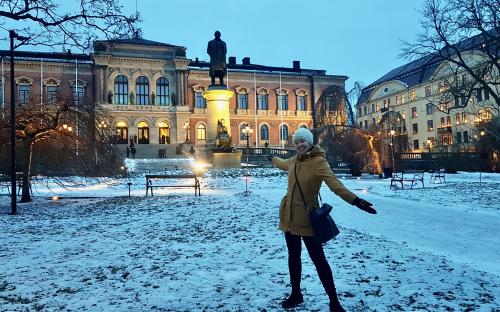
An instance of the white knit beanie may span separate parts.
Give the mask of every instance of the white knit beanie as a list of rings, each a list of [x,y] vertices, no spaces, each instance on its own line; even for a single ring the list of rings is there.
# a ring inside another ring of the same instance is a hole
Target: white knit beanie
[[[305,128],[300,128],[294,133],[293,138],[293,143],[294,141],[302,139],[306,141],[307,141],[312,147],[314,138],[312,132],[309,130]]]

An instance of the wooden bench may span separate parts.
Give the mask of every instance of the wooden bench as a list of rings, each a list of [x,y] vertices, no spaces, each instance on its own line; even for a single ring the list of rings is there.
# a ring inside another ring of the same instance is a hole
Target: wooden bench
[[[8,191],[8,194],[10,197],[11,193],[11,181],[10,176],[4,175],[0,175],[0,186],[6,187]],[[23,183],[22,178],[19,174],[16,178],[16,185],[17,195],[21,195],[20,194],[22,190]],[[32,184],[31,178],[30,176],[29,183],[29,190],[31,194],[32,195],[33,195]]]
[[[201,196],[201,190],[200,183],[196,175],[146,175],[146,197],[151,189],[151,196],[153,196],[153,188],[158,187],[156,188],[169,187],[194,187],[195,191],[195,195]],[[162,179],[193,179],[195,184],[184,184],[180,185],[164,184],[165,185],[154,184],[154,181],[164,180]]]
[[[430,183],[439,183],[446,182],[445,179],[445,169],[441,169],[433,171],[431,173]],[[439,182],[436,182],[436,180],[439,180]]]
[[[346,177],[350,175],[351,175],[351,169],[349,168],[343,167],[339,167],[341,168],[331,168],[335,175],[341,177],[341,176]]]
[[[397,189],[399,184],[400,185],[402,190],[403,188],[404,190],[405,182],[409,182],[410,184],[410,189],[419,182],[421,183],[423,188],[425,188],[424,181],[424,171],[422,170],[406,170],[399,172],[395,172],[392,177],[391,180],[390,188],[392,188]]]

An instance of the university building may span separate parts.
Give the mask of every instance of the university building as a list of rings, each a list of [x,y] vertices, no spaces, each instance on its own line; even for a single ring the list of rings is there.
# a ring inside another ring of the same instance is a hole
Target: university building
[[[429,55],[394,69],[363,89],[355,107],[356,113],[356,122],[359,127],[367,131],[380,129],[381,124],[387,120],[383,115],[392,114],[399,121],[385,127],[386,130],[393,130],[393,136],[407,135],[407,141],[401,151],[421,152],[436,151],[472,151],[479,136],[486,134],[482,130],[482,124],[491,120],[494,116],[498,116],[498,107],[488,90],[473,83],[471,75],[463,70],[457,70],[456,66],[437,55]],[[471,67],[480,71],[486,58],[485,53],[473,47],[485,47],[478,36],[470,39],[462,44],[473,48],[462,52],[462,56]],[[449,87],[460,89],[463,85],[463,95],[449,96]],[[498,79],[499,72],[493,71],[488,79],[492,82]],[[498,85],[491,83],[492,89],[498,94]],[[460,106],[461,108],[449,110],[451,106]],[[472,91],[469,98],[466,93],[466,89]]]
[[[197,146],[204,145],[207,138],[206,104],[203,94],[210,84],[209,63],[198,59],[193,60],[186,57],[186,48],[139,38],[131,39],[100,41],[94,42],[94,52],[90,54],[27,52],[15,51],[15,91],[18,104],[31,105],[36,109],[43,109],[44,104],[52,101],[59,95],[75,96],[87,105],[98,104],[109,111],[111,118],[109,126],[114,128],[116,134],[112,141],[125,149],[132,139],[137,148],[137,157],[157,157],[159,148],[174,151],[177,144],[188,141]],[[230,124],[224,125],[229,128],[235,146],[247,146],[247,137],[240,131],[248,125],[255,130],[248,143],[253,147],[272,146],[283,146],[291,135],[300,127],[313,128],[313,104],[335,86],[344,89],[346,76],[338,75],[327,75],[325,70],[302,69],[299,61],[293,61],[290,67],[277,67],[252,64],[248,56],[237,62],[235,57],[228,57],[228,76],[224,79],[227,85],[235,94],[230,100]],[[9,107],[9,51],[0,51],[2,62],[2,82],[1,87],[2,109]]]

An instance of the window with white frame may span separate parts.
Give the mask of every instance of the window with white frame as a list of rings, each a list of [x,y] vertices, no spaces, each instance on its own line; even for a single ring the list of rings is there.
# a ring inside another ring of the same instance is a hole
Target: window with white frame
[[[19,94],[18,97],[18,103],[21,104],[28,104],[30,96],[31,90],[31,85],[27,84],[20,84],[18,87]]]
[[[161,77],[157,79],[156,84],[156,105],[164,106],[169,105],[170,101],[169,100],[169,84],[168,80],[164,77]]]
[[[57,95],[58,88],[57,85],[47,85],[46,90],[47,104],[49,105],[53,105],[56,103]]]
[[[306,105],[307,107],[306,100],[306,96],[304,95],[298,95],[297,98],[297,110],[302,111],[306,111]]]
[[[150,94],[149,81],[145,76],[141,76],[136,79],[136,105],[149,105],[150,103]]]
[[[195,99],[195,107],[198,108],[206,108],[206,102],[204,97],[203,96],[203,92],[199,91],[197,91],[194,93]]]
[[[238,93],[238,105],[239,109],[248,109],[248,94],[246,93]]]
[[[280,140],[287,140],[288,138],[288,136],[289,130],[287,125],[283,124],[284,125],[280,125]]]
[[[206,126],[203,124],[199,124],[196,129],[196,136],[197,140],[206,140]]]
[[[269,139],[269,127],[265,124],[261,126],[260,131],[260,139],[268,141]]]
[[[115,92],[114,97],[114,103],[117,105],[127,105],[129,100],[128,99],[129,95],[128,80],[124,75],[119,75],[115,77],[114,82],[114,88]]]
[[[258,94],[258,109],[261,110],[268,110],[268,94]]]

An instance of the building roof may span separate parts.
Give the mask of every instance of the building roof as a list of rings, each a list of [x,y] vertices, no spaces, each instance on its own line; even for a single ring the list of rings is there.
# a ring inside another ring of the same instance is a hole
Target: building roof
[[[279,73],[307,75],[323,76],[327,74],[325,70],[303,69],[299,66],[295,67],[278,67],[270,66],[255,64],[244,64],[228,63],[227,65],[228,69],[239,71],[248,71],[267,72],[271,73],[272,72]],[[195,68],[204,69],[209,69],[210,63],[206,61],[200,61],[197,59],[194,61],[190,62],[189,67],[193,69]],[[347,79],[347,76],[337,76],[340,78]]]
[[[171,47],[178,48],[184,48],[185,50],[185,47],[154,41],[141,38],[128,38],[124,39],[119,39],[103,40],[99,40],[95,41],[95,43],[102,42],[106,42],[120,44],[144,45],[155,46]]]
[[[65,53],[55,52],[41,52],[19,51],[14,51],[14,59],[21,60],[29,60],[38,61],[42,59],[45,61],[66,62],[73,62],[77,60],[81,62],[86,62],[91,63],[92,61],[91,56],[87,54],[74,54],[69,51]],[[0,55],[1,59],[10,57],[10,50],[0,50]]]
[[[395,80],[406,84],[408,88],[410,88],[429,81],[438,66],[443,60],[447,53],[451,53],[443,48],[440,52],[433,55],[428,55],[398,67],[392,70],[363,89],[361,94],[356,104],[367,102],[373,91],[380,85],[386,82]],[[483,34],[479,34],[463,41],[455,45],[460,51],[464,51],[476,49],[481,46],[483,42],[487,41]],[[489,49],[494,49],[498,56],[497,46],[490,46]],[[488,32],[493,35],[497,35],[495,30]]]

